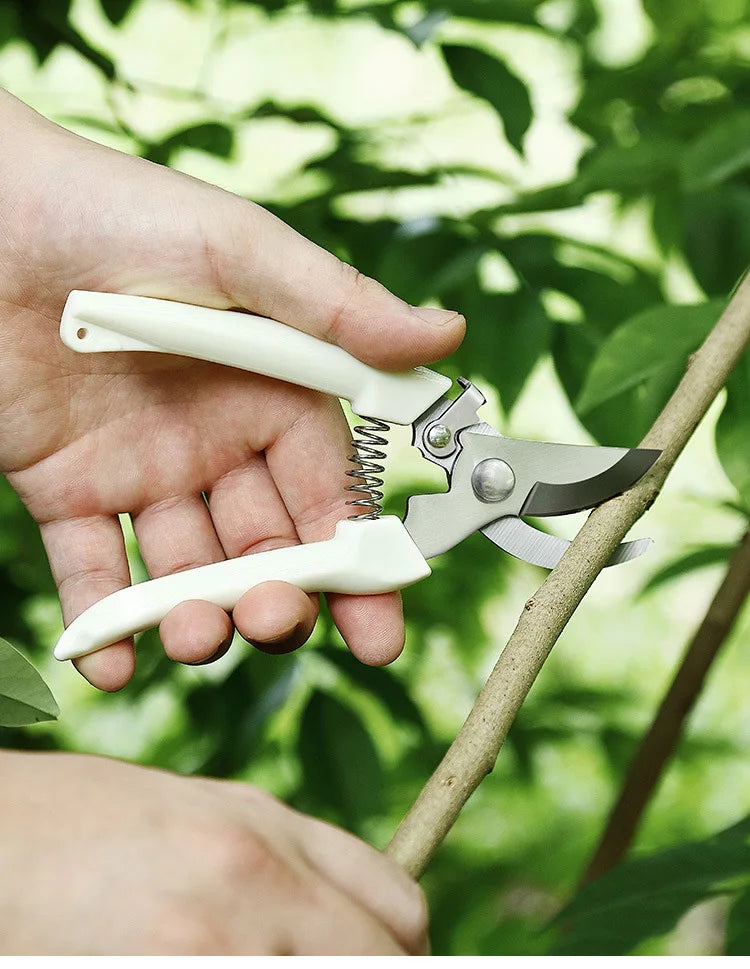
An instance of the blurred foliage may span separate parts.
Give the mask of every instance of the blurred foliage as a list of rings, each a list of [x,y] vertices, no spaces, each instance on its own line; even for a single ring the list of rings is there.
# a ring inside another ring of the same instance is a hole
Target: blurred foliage
[[[644,0],[648,38],[629,59],[609,59],[599,50],[604,8],[592,0],[427,0],[416,2],[170,0],[175,6],[206,11],[218,38],[227,38],[246,7],[269,23],[294,14],[312,25],[377,25],[379,39],[400,38],[454,90],[456,113],[483,112],[504,136],[512,156],[523,160],[541,108],[529,80],[497,38],[543,38],[570,56],[580,86],[567,120],[584,144],[576,169],[565,181],[534,186],[485,163],[396,160],[387,150],[389,125],[417,142],[430,123],[452,116],[414,117],[405,89],[402,118],[356,125],[326,104],[274,94],[233,106],[204,92],[138,82],[105,42],[134,19],[162,9],[161,0],[97,0],[111,30],[86,31],[72,1],[0,0],[0,52],[19,44],[32,51],[41,71],[60,49],[72,50],[100,76],[108,111],[55,118],[95,138],[120,138],[146,159],[178,167],[188,151],[231,163],[247,123],[282,121],[299,133],[325,133],[322,146],[287,183],[260,200],[289,224],[414,303],[433,302],[462,309],[470,323],[467,341],[442,369],[471,376],[496,391],[503,419],[512,419],[539,364],[548,360],[584,431],[602,443],[634,444],[663,405],[747,264],[750,245],[749,0]],[[511,561],[478,535],[436,561],[432,578],[405,592],[409,647],[391,670],[368,670],[346,654],[325,612],[310,646],[290,657],[247,656],[239,644],[212,669],[179,669],[165,660],[154,632],[141,636],[136,678],[118,697],[98,697],[81,685],[70,694],[74,709],[59,727],[0,731],[0,742],[9,746],[99,750],[184,772],[200,772],[258,782],[299,807],[344,825],[382,846],[461,723],[501,642],[487,616],[504,589],[526,595],[543,573]],[[623,952],[668,932],[691,905],[708,894],[747,885],[747,821],[715,837],[628,862],[579,896],[555,924],[549,921],[570,893],[607,804],[648,717],[629,690],[578,682],[575,669],[557,665],[554,682],[540,680],[519,717],[495,771],[471,800],[458,827],[426,875],[435,953],[463,954]],[[0,612],[4,632],[45,666],[60,621],[38,533],[6,484],[0,488]],[[750,354],[730,382],[717,433],[718,455],[737,493],[730,501],[739,526],[750,510]],[[650,255],[636,258],[612,235],[607,243],[592,241],[565,219],[605,201],[614,221],[638,217]],[[682,744],[675,765],[703,789],[720,759],[739,755],[732,741],[692,732]],[[656,570],[646,588],[652,590],[728,557],[732,545],[695,540],[688,556]],[[125,106],[141,95],[195,110],[159,134]],[[352,205],[385,191],[390,199],[434,199],[433,210],[414,218],[398,215],[398,204],[365,217]],[[728,948],[747,953],[748,893],[743,886],[727,923]],[[576,769],[569,804],[555,803],[549,773]],[[664,819],[662,843],[689,837],[690,814]],[[496,199],[456,209],[465,179]],[[675,305],[673,277],[689,280],[690,306]],[[590,763],[603,764],[610,781],[605,791],[590,777]],[[624,596],[616,623],[627,623],[631,603]],[[417,480],[391,499],[397,512]]]
[[[643,940],[663,935],[671,929],[688,908],[707,898],[728,896],[735,902],[729,916],[730,928],[727,955],[747,954],[749,941],[746,916],[750,883],[750,818],[746,818],[732,827],[698,843],[687,843],[644,857],[627,861],[582,889],[577,896],[555,919],[562,927],[559,943],[553,948],[556,955],[615,955],[630,951]]]

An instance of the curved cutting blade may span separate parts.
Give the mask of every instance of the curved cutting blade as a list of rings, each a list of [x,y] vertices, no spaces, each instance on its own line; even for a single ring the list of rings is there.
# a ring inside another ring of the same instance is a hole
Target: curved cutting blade
[[[631,449],[626,451],[618,461],[599,473],[583,479],[564,482],[537,481],[531,489],[519,514],[540,517],[567,514],[593,507],[627,490],[649,469],[660,455],[662,451],[647,449]]]
[[[544,533],[516,517],[506,517],[493,522],[481,529],[482,533],[498,546],[518,558],[535,565],[550,569],[554,568],[571,543],[564,539]],[[620,544],[607,562],[607,566],[617,565],[634,559],[647,551],[652,544],[652,539],[647,538]]]

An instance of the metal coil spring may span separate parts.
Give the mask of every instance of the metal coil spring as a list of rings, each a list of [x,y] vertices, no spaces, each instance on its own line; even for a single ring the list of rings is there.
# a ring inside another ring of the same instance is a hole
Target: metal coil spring
[[[382,514],[383,480],[380,476],[384,471],[384,465],[380,463],[386,459],[386,453],[382,448],[386,447],[388,442],[382,435],[390,430],[390,425],[376,418],[364,416],[360,419],[368,423],[355,426],[352,442],[354,453],[348,460],[359,467],[346,471],[347,476],[360,480],[360,483],[348,485],[347,490],[361,495],[361,497],[348,501],[348,505],[364,509],[361,513],[349,516],[352,520],[376,519]]]

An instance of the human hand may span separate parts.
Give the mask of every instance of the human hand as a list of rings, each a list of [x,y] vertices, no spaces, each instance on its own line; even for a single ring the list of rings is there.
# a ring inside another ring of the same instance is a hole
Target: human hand
[[[263,792],[241,783],[184,777],[102,758],[67,754],[16,753],[0,751],[0,813],[4,821],[0,829],[0,954],[61,955],[185,955],[304,954],[353,955],[426,954],[426,907],[420,889],[391,860],[344,831],[294,811]]]
[[[447,310],[413,308],[299,235],[262,208],[195,179],[88,142],[48,122],[0,90],[0,123],[11,132],[0,151],[0,467],[39,524],[67,624],[98,599],[130,584],[119,513],[130,513],[143,559],[152,577],[275,547],[329,538],[336,522],[350,514],[343,485],[350,447],[348,426],[337,401],[297,387],[217,365],[159,354],[76,355],[61,344],[57,330],[65,299],[72,289],[99,290],[167,298],[221,308],[237,307],[268,316],[338,344],[367,363],[383,369],[402,369],[439,359],[455,349],[464,335],[464,318]],[[242,598],[231,616],[208,602],[182,603],[163,620],[159,632],[171,658],[194,664],[217,657],[230,644],[234,624],[247,639],[270,651],[285,652],[304,643],[314,626],[318,601],[290,585],[276,581],[256,587]],[[403,647],[404,629],[398,594],[365,597],[329,596],[332,616],[351,650],[366,664],[391,662]],[[105,690],[119,689],[131,678],[135,661],[132,641],[123,641],[75,662],[88,681]]]

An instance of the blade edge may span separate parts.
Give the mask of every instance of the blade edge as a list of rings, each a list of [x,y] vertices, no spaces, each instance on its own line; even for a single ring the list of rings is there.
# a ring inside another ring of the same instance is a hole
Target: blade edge
[[[593,507],[627,490],[649,470],[662,452],[658,450],[636,448],[629,451],[618,461],[604,472],[582,481],[570,484],[559,484],[537,481],[531,489],[519,514],[523,516],[546,517],[573,513]]]

